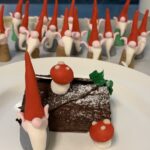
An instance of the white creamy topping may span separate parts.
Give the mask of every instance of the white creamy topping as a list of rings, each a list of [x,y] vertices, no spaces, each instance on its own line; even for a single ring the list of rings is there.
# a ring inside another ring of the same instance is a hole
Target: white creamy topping
[[[68,90],[70,86],[70,84],[64,84],[66,85],[58,84],[52,80],[51,83],[51,89],[53,92],[54,93],[58,95],[62,95],[66,93]]]
[[[97,147],[97,148],[102,149],[106,149],[110,147],[112,142],[112,140],[110,140],[106,142],[94,142]]]

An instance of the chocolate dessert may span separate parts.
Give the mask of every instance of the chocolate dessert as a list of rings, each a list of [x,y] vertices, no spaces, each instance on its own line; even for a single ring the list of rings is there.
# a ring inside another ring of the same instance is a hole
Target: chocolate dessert
[[[44,76],[40,75],[42,76],[36,76],[43,106],[44,106],[49,103],[49,130],[53,131],[74,132],[85,132],[89,131],[90,126],[93,121],[104,120],[102,119],[106,118],[110,119],[111,117],[110,104],[110,95],[107,86],[98,86],[91,81],[90,79],[74,78],[67,93],[63,95],[57,95],[52,92],[50,85],[51,80],[49,76]],[[24,103],[23,102],[22,110],[22,112],[24,107]]]

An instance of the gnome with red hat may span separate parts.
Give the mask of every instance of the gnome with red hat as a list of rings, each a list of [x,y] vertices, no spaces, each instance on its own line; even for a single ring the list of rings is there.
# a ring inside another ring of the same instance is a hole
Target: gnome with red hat
[[[133,64],[134,58],[139,46],[138,43],[138,21],[139,13],[137,10],[134,15],[132,26],[131,32],[128,38],[124,37],[122,39],[124,40],[125,44],[125,49],[122,54],[120,61],[120,64],[127,67],[133,67]]]
[[[21,26],[19,28],[18,45],[19,50],[27,51],[26,50],[26,42],[28,30],[28,26],[29,16],[29,0],[26,1],[24,16],[22,20]]]
[[[58,15],[58,0],[55,0],[54,10],[53,15],[49,24],[48,27],[46,34],[42,41],[42,45],[44,45],[44,48],[48,50],[51,50],[52,49],[54,45],[54,41],[56,38],[58,31],[57,19]]]
[[[11,58],[9,51],[8,42],[9,28],[5,30],[3,17],[4,13],[4,5],[2,5],[0,9],[0,61],[9,61]]]
[[[126,0],[126,3],[125,3],[121,12],[118,18],[116,17],[114,17],[116,23],[117,29],[119,29],[121,36],[123,36],[125,32],[127,25],[131,23],[133,21],[128,21],[128,11],[130,3],[130,0]]]
[[[58,39],[58,46],[56,51],[56,55],[59,56],[70,56],[72,51],[73,43],[72,34],[70,30],[69,29],[69,25],[68,20],[69,12],[67,7],[65,10],[65,12],[63,26],[61,31],[60,32]]]
[[[32,57],[35,58],[39,57],[39,49],[42,39],[42,34],[43,20],[43,16],[40,16],[40,17],[36,26],[35,30],[34,30],[29,33],[28,32],[27,43],[27,50]]]
[[[12,35],[12,39],[13,41],[17,41],[18,40],[19,28],[21,24],[22,18],[22,12],[23,0],[19,0],[17,5],[16,8],[15,12],[14,13],[10,13],[10,15],[12,18],[12,31],[13,31]]]
[[[138,42],[139,46],[137,51],[136,54],[135,58],[138,59],[143,57],[144,55],[144,53],[143,53],[146,46],[147,40],[148,34],[149,36],[150,31],[147,31],[147,27],[148,21],[149,10],[147,10],[146,9],[145,14],[143,18],[140,26],[138,30]]]
[[[74,41],[76,51],[79,53],[81,50],[81,45],[80,47],[82,39],[82,34],[80,30],[80,28],[78,16],[78,10],[79,9],[75,8],[73,23],[72,32],[72,37]]]
[[[84,42],[81,42],[87,47],[88,51],[87,57],[93,59],[100,59],[101,55],[102,48],[101,46],[103,42],[103,40],[100,41],[99,36],[99,34],[97,28],[97,22],[96,17],[94,21],[93,19],[92,26],[93,26],[92,28],[92,32],[91,30],[90,36],[88,42],[88,44]]]
[[[110,58],[110,53],[114,44],[115,38],[118,33],[116,33],[114,34],[112,30],[111,21],[110,15],[110,11],[107,7],[106,12],[105,27],[104,34],[102,35],[103,34],[98,34],[100,35],[103,40],[104,38],[104,42],[103,43],[105,47],[106,51],[106,53],[109,60]]]
[[[32,147],[33,150],[45,150],[46,148],[47,138],[47,134],[48,122],[49,114],[48,112],[49,106],[47,105],[43,108],[41,101],[40,93],[38,87],[36,79],[34,70],[31,62],[30,57],[28,52],[26,52],[25,55],[25,86],[26,84],[25,93],[25,101],[24,112],[19,112],[17,117],[21,119],[21,125],[25,133],[27,133],[29,137]]]

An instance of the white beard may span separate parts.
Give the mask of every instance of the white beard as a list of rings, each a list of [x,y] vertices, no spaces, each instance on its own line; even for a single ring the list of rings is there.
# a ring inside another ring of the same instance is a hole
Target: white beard
[[[105,44],[106,52],[109,59],[110,57],[110,52],[112,47],[114,43],[114,38],[106,38],[106,40],[104,44]]]
[[[13,17],[12,20],[14,26],[14,30],[16,34],[17,35],[18,35],[18,31],[19,27],[21,24],[21,19],[17,19]]]
[[[127,68],[130,64],[134,55],[135,55],[137,47],[133,48],[129,47],[131,46],[126,45],[126,57],[125,66],[127,66]]]
[[[62,39],[64,46],[66,56],[70,56],[72,48],[73,40],[72,38],[67,36],[63,36]]]
[[[69,30],[72,31],[73,24],[71,23],[69,23]]]
[[[31,55],[33,51],[37,48],[39,48],[40,44],[40,42],[38,38],[34,38],[30,37],[27,41],[27,50],[29,53]]]
[[[137,55],[141,54],[144,50],[146,46],[147,41],[147,37],[139,36],[138,39],[139,37],[138,41],[139,45],[138,43],[138,48],[136,54]]]
[[[46,32],[47,32],[47,25],[43,25],[42,30],[42,37],[44,37]]]
[[[26,47],[23,47],[23,43],[26,41],[27,35],[25,34],[19,33],[18,44],[18,45],[21,51],[22,50],[26,50]]]
[[[76,39],[78,40],[74,40],[74,42],[77,52],[79,53],[81,50],[80,41],[81,43],[80,39]]]
[[[47,132],[45,127],[41,128],[36,128],[32,125],[30,121],[25,121],[24,123],[25,127],[24,125],[23,127],[28,134],[30,139],[30,140],[33,150],[44,150],[46,149],[47,133]]]
[[[49,32],[48,30],[49,34],[45,43],[46,47],[46,48],[50,49],[48,48],[52,48],[55,37],[55,33],[49,30]]]
[[[93,59],[94,59],[98,60],[101,54],[102,50],[102,48],[100,47],[98,48],[90,47],[90,50],[93,54]]]
[[[118,21],[118,27],[120,30],[121,36],[125,35],[124,34],[128,23],[126,22],[124,22]]]
[[[8,44],[7,43],[7,38],[5,34],[6,33],[0,33],[0,45]]]

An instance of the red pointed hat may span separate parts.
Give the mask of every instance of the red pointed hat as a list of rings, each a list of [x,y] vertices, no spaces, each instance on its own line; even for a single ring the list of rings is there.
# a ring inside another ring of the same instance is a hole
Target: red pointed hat
[[[15,12],[19,12],[21,15],[22,17],[22,10],[23,0],[19,0],[15,10]]]
[[[61,32],[61,36],[64,36],[65,31],[68,30],[69,30],[68,18],[69,12],[68,8],[65,9],[64,19],[63,26]]]
[[[75,0],[72,0],[72,1],[69,12],[69,18],[70,16],[73,17],[74,15],[75,4]]]
[[[41,42],[42,38],[42,33],[43,21],[43,17],[45,16],[40,16],[38,22],[36,26],[36,29],[35,29],[39,34],[39,39]]]
[[[24,118],[29,121],[31,121],[35,118],[43,118],[44,116],[44,111],[43,107],[41,103],[41,99],[38,87],[37,82],[35,75],[35,74],[30,58],[28,51],[27,53],[26,51],[25,56],[25,82],[26,86],[25,91],[25,103],[24,114]]]
[[[92,12],[92,16],[90,21],[91,25],[94,19],[95,21],[95,16],[98,20],[98,11],[97,0],[94,0],[93,8]]]
[[[143,18],[142,22],[139,28],[138,32],[139,36],[142,32],[146,32],[147,30],[147,24],[148,20],[149,10],[147,10],[146,9],[145,14]]]
[[[130,3],[130,0],[126,0],[126,3],[124,5],[122,10],[118,19],[120,20],[121,17],[125,17],[125,18],[127,22],[128,16],[128,11]]]
[[[76,7],[75,9],[74,12],[75,10],[74,14],[73,25],[72,32],[79,32],[80,34],[80,28],[78,16],[78,9]]]
[[[4,23],[3,19],[4,11],[4,5],[2,5],[0,9],[0,33],[4,33],[5,31]]]
[[[23,26],[27,29],[28,29],[28,25],[29,11],[29,0],[27,0],[26,3],[25,9],[24,18],[22,20],[22,26]]]
[[[106,15],[105,26],[104,36],[105,38],[105,34],[108,32],[111,32],[112,34],[112,28],[111,24],[110,11],[108,7],[106,10]]]
[[[41,16],[42,14],[44,18],[45,16],[48,17],[48,5],[47,7],[48,0],[44,0],[43,3],[42,9],[41,12]]]
[[[49,24],[49,27],[51,25],[55,25],[56,29],[58,29],[57,21],[58,13],[58,0],[55,0],[55,4],[54,9],[53,16]]]
[[[93,22],[92,27],[93,25],[92,29],[89,39],[88,43],[90,47],[91,45],[92,47],[92,43],[97,40],[99,41],[99,36],[97,28],[97,22],[96,17],[94,21],[93,19]]]
[[[138,43],[138,23],[139,11],[136,11],[134,15],[133,20],[131,32],[128,38],[128,43],[131,41],[136,41],[134,42]]]

